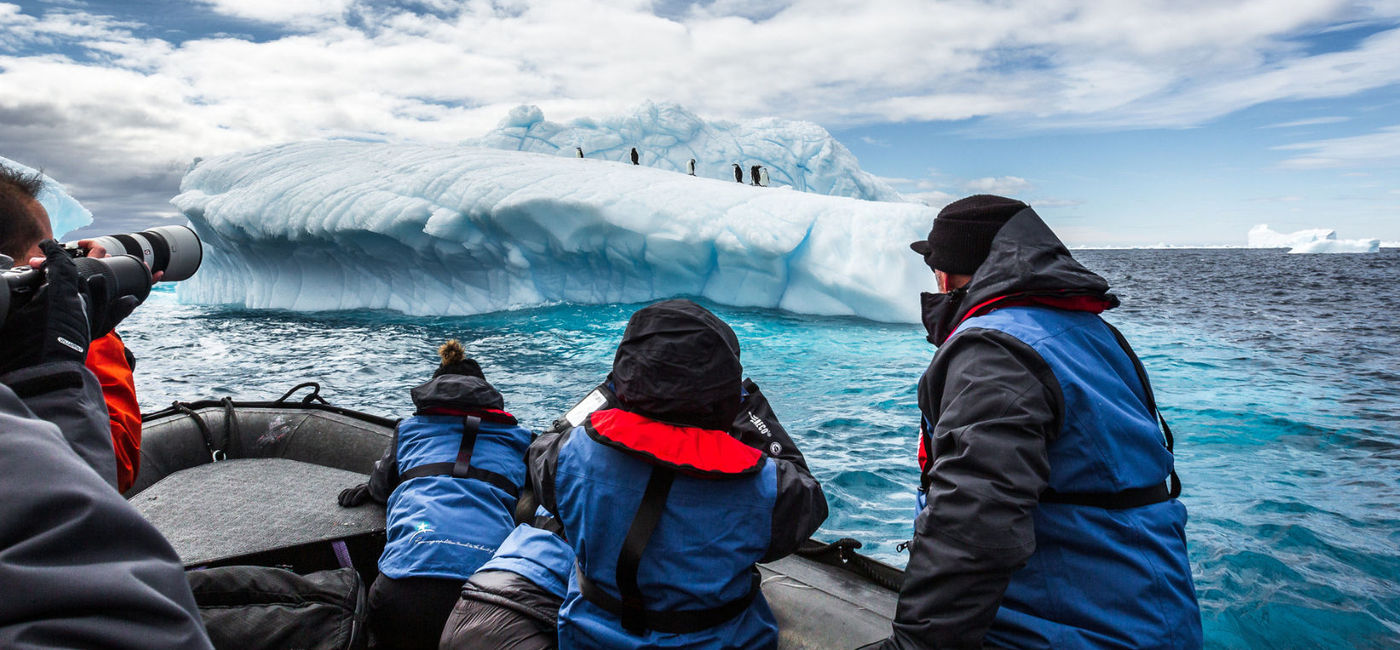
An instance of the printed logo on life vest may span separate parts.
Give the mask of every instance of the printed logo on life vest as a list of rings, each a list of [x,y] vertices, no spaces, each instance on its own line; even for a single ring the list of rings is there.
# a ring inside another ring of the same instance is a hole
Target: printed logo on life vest
[[[753,413],[751,411],[748,416],[752,424],[758,429],[760,433],[766,437],[771,437],[771,433],[765,423]]]
[[[780,444],[776,442],[772,442],[770,446],[771,455],[776,456],[781,452],[782,448]]]

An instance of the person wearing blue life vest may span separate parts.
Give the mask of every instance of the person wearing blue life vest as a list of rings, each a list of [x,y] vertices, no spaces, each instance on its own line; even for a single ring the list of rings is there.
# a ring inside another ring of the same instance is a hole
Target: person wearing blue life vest
[[[725,322],[689,300],[667,300],[634,312],[618,347],[608,380],[598,389],[603,407],[537,438],[528,452],[531,478],[542,506],[557,517],[577,557],[558,619],[560,648],[774,648],[778,638],[777,624],[759,589],[757,562],[776,560],[793,552],[826,519],[827,505],[822,490],[756,384],[743,378],[737,338]]]
[[[937,351],[919,383],[921,482],[910,557],[887,649],[994,647],[1021,648],[1200,648],[1202,631],[1185,539],[1186,512],[1174,468],[1170,430],[1158,412],[1145,369],[1120,333],[1098,315],[1119,304],[1104,279],[1080,265],[1029,205],[1002,196],[976,195],[951,203],[937,215],[928,238],[910,244],[934,271],[941,294],[923,294],[923,320]]]
[[[443,361],[431,380],[411,390],[415,413],[397,425],[393,440],[366,483],[343,491],[338,498],[341,506],[352,507],[373,499],[386,504],[386,547],[378,562],[380,573],[371,586],[369,597],[369,626],[381,646],[399,648],[436,648],[446,620],[465,581],[490,558],[515,527],[514,510],[525,476],[524,456],[532,435],[505,410],[502,395],[486,381],[478,363],[466,357],[461,344],[452,339],[439,349]]]
[[[461,596],[448,619],[439,644],[440,650],[468,650],[476,648],[509,648],[513,650],[551,650],[557,647],[558,612],[565,596],[575,560],[574,551],[562,537],[562,525],[543,508],[537,508],[533,524],[520,524],[500,546],[492,557],[462,587]]]

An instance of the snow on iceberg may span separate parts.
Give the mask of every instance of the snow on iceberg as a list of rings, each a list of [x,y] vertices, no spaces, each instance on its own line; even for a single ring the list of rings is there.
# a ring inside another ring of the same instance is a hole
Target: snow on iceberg
[[[1373,239],[1338,239],[1334,230],[1324,229],[1310,229],[1287,233],[1274,232],[1267,224],[1260,224],[1253,227],[1248,234],[1248,247],[1253,248],[1290,248],[1289,253],[1373,253],[1379,251],[1380,241]]]
[[[67,234],[92,223],[93,219],[91,212],[68,194],[64,186],[48,176],[41,174],[44,184],[38,195],[37,199],[49,215],[51,227],[55,237],[61,239]],[[0,157],[0,164],[27,174],[39,173],[38,171],[14,161]]]
[[[583,118],[564,124],[546,121],[540,108],[526,104],[513,109],[494,130],[464,144],[575,157],[579,148],[589,157],[630,163],[631,148],[637,148],[641,165],[685,173],[689,159],[696,159],[696,175],[733,182],[733,164],[740,164],[744,182],[749,183],[751,165],[765,166],[772,186],[785,186],[801,191],[879,201],[900,201],[904,199],[889,185],[860,168],[853,154],[822,127],[811,122],[766,118],[734,122],[705,120],[677,104],[644,102],[629,114],[602,118]]]
[[[929,289],[931,275],[906,243],[923,236],[936,212],[919,204],[875,202],[756,187],[616,162],[457,146],[395,145],[348,142],[305,142],[206,159],[186,175],[174,202],[208,244],[202,269],[178,288],[181,301],[302,310],[385,308],[418,315],[471,314],[567,301],[582,303],[641,302],[681,295],[700,296],[725,305],[767,307],[818,315],[854,315],[880,321],[919,322],[919,291]]]

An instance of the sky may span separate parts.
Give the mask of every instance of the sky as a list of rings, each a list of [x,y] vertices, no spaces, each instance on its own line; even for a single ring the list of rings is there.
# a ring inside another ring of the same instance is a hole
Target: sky
[[[96,215],[90,233],[130,230],[178,216],[169,203],[192,159],[295,140],[343,138],[450,143],[483,134],[519,104],[538,104],[552,122],[622,113],[644,101],[675,102],[708,119],[740,120],[771,116],[812,121],[826,128],[857,155],[862,166],[914,199],[938,206],[971,193],[998,193],[1026,200],[1072,245],[1242,245],[1249,227],[1263,222],[1280,231],[1331,227],[1342,237],[1400,241],[1400,0],[1139,0],[934,1],[930,0],[188,0],[0,0],[0,155],[46,171]]]

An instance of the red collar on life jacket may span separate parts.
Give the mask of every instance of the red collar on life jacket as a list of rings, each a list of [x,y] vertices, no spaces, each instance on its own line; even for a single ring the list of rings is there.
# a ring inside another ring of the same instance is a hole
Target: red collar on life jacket
[[[491,409],[462,409],[442,407],[432,407],[417,411],[414,415],[435,416],[449,416],[460,417],[475,416],[486,422],[510,425],[518,424],[517,419],[511,414],[503,410]]]
[[[671,467],[688,474],[709,478],[750,474],[759,471],[765,459],[762,452],[739,441],[723,431],[664,423],[620,409],[607,409],[593,412],[583,426],[590,437],[601,444],[612,447],[653,464]]]
[[[1096,295],[1011,294],[993,298],[974,306],[959,322],[988,313],[997,309],[1016,306],[1043,306],[1073,311],[1080,311],[1098,314],[1114,306],[1109,299]]]

